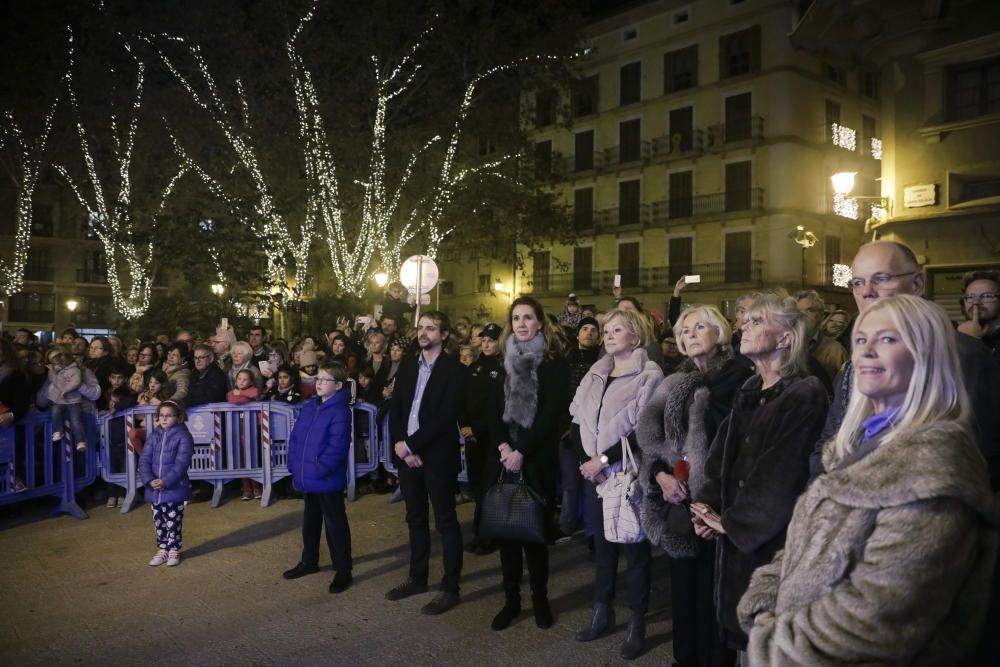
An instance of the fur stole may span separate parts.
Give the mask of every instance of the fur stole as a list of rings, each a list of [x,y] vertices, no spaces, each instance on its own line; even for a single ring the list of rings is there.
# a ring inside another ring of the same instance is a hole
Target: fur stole
[[[503,422],[527,429],[532,427],[536,415],[538,404],[538,369],[544,358],[545,340],[540,331],[533,338],[524,342],[518,341],[515,335],[510,335],[506,342],[504,364],[506,375],[504,385],[505,402],[504,407]]]

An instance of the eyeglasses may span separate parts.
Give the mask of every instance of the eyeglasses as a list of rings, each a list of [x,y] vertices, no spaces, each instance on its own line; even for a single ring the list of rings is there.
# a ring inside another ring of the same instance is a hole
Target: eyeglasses
[[[194,355],[193,359],[198,360],[206,360],[211,359],[211,355]]]
[[[979,294],[971,293],[962,296],[962,300],[967,304],[976,302],[987,303],[992,303],[998,301],[998,294],[994,293],[983,293]]]
[[[918,273],[917,271],[912,271],[896,274],[882,272],[873,274],[868,282],[863,278],[855,278],[850,281],[850,287],[855,291],[863,290],[869,282],[873,288],[877,289],[881,287],[889,288],[895,285],[898,281],[897,279],[901,277]]]
[[[315,379],[316,384],[317,383],[333,383],[337,382],[337,380],[332,378],[325,378],[319,377]]]

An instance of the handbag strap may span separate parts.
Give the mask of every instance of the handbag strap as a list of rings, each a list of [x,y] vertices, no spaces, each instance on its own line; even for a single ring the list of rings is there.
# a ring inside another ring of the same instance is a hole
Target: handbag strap
[[[634,455],[631,449],[627,435],[621,437],[621,442],[623,461],[622,472],[627,472],[630,462],[634,471],[638,474],[638,466]]]

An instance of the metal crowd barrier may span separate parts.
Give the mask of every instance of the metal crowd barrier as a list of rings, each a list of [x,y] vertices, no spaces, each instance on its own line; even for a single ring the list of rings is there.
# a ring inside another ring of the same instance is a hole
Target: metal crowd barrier
[[[354,501],[356,497],[356,486],[357,478],[369,474],[377,469],[381,460],[381,443],[384,442],[380,436],[377,419],[377,406],[366,402],[359,402],[352,405],[352,436],[348,470],[348,485],[347,496],[350,501]]]
[[[398,471],[392,459],[393,449],[389,428],[389,416],[387,413],[382,419],[380,431],[380,439],[383,444],[382,451],[381,464],[387,472],[398,477]],[[464,439],[459,435],[459,440],[463,447],[461,453],[461,467],[457,477],[458,482],[468,482],[468,475],[467,462],[464,450]]]
[[[56,442],[52,441],[52,423],[48,412],[32,413],[16,424],[0,429],[0,505],[11,504],[43,496],[55,496],[61,500],[53,513],[65,513],[82,520],[89,516],[76,502],[76,494],[96,479],[97,461],[98,426],[92,413],[83,412],[83,418],[89,445],[85,451],[77,453],[75,438],[68,423],[62,426],[63,438]]]

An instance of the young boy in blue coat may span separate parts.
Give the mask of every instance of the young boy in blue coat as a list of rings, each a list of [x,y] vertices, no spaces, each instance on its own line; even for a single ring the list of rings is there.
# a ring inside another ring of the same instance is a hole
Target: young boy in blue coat
[[[145,497],[151,503],[158,550],[148,565],[153,566],[163,565],[174,566],[179,565],[182,540],[181,533],[185,504],[191,497],[191,485],[188,472],[193,453],[193,439],[185,424],[185,412],[176,402],[168,400],[160,404],[157,411],[155,426],[146,440],[139,462],[140,477],[146,490]]]
[[[288,463],[295,487],[302,492],[305,501],[302,532],[303,548],[300,563],[283,573],[285,579],[295,579],[318,571],[320,532],[325,524],[327,542],[336,575],[329,587],[330,594],[344,592],[352,583],[351,535],[345,506],[345,492],[348,482],[348,464],[352,423],[350,400],[351,393],[347,388],[347,371],[341,364],[329,363],[320,367],[315,380],[316,396],[303,402],[301,411],[290,436]]]

